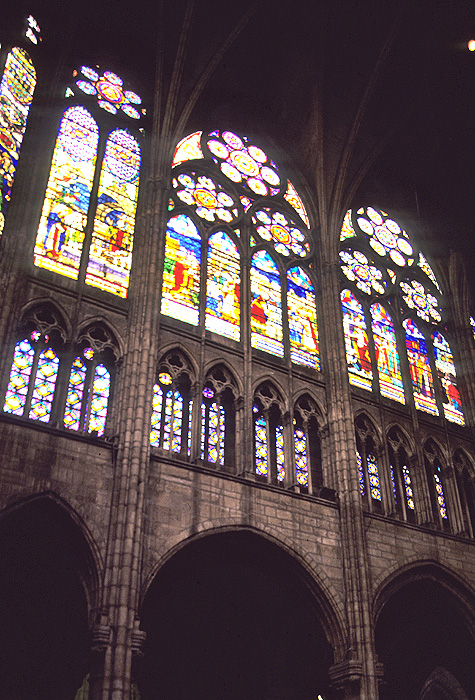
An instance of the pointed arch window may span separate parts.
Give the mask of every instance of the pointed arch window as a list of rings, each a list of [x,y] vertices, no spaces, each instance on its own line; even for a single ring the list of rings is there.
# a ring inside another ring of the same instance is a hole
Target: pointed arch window
[[[91,111],[97,112],[97,120],[90,111],[81,105],[74,105],[64,111],[59,127],[35,246],[34,259],[35,265],[125,298],[128,292],[141,160],[141,150],[137,140],[128,129],[116,128],[105,138],[100,139],[99,124],[102,116],[99,107],[111,114],[118,114],[118,104],[122,113],[133,119],[138,119],[131,112],[139,112],[129,103],[133,96],[141,101],[136,94],[122,89],[122,78],[106,71],[102,77],[92,69],[82,66],[80,78],[67,91],[67,96],[74,97],[76,91],[85,99],[100,96]]]
[[[250,276],[251,304],[250,308],[251,346],[281,357],[284,356],[282,320],[282,310],[280,276],[278,266],[268,252],[262,250],[255,253],[252,258]]]
[[[0,236],[3,230],[6,211],[11,198],[11,192],[14,180],[23,139],[26,129],[29,112],[36,84],[36,72],[32,61],[28,53],[20,47],[14,47],[7,56],[0,86],[0,117],[2,125],[2,137],[0,141]]]
[[[203,462],[222,467],[228,467],[232,470],[235,466],[235,446],[236,414],[235,407],[236,387],[228,370],[222,366],[218,366],[209,372],[202,394],[201,417],[201,451],[200,455]]]
[[[345,344],[350,384],[367,390],[371,390],[373,377],[365,317],[362,305],[350,290],[345,289],[341,292]]]
[[[452,353],[442,328],[444,318],[441,288],[429,263],[405,230],[386,212],[369,206],[346,212],[341,232],[340,266],[344,284],[351,287],[342,291],[343,320],[350,384],[369,391],[374,389],[370,368],[370,358],[374,357],[378,368],[379,388],[381,396],[404,404],[412,393],[415,408],[435,416],[444,414],[447,420],[463,425],[464,419]],[[367,349],[366,372],[358,355],[365,355]],[[403,376],[402,367],[409,366],[409,375]],[[368,320],[371,319],[371,334],[367,334]]]
[[[415,522],[415,509],[414,488],[409,465],[408,452],[406,442],[401,432],[398,428],[392,428],[388,434],[388,445],[391,481],[394,506],[396,511],[401,518],[410,522]]]
[[[294,445],[295,467],[295,478],[298,489],[301,493],[310,493],[318,495],[323,485],[321,446],[318,419],[319,413],[316,404],[307,394],[299,398],[294,407]]]
[[[365,504],[371,511],[381,512],[382,508],[382,497],[381,486],[378,463],[376,458],[374,430],[370,423],[363,415],[356,419],[356,440],[357,450],[356,454],[360,492],[363,498]]]
[[[259,479],[268,483],[279,485],[283,485],[286,477],[284,433],[281,398],[276,390],[268,384],[260,385],[255,393],[253,406],[254,424],[254,438],[255,472]]]
[[[380,390],[382,395],[404,404],[405,399],[395,332],[393,323],[391,318],[383,306],[379,303],[376,303],[371,306],[370,310],[372,318],[372,328],[376,357],[376,363],[378,370]]]
[[[208,241],[207,268],[206,315],[205,325],[206,329],[237,341],[240,341],[240,254],[237,246],[228,234],[223,231],[218,231],[210,236]]]
[[[243,336],[250,339],[251,347],[279,358],[286,356],[295,364],[320,369],[315,291],[311,261],[310,224],[305,206],[296,189],[273,160],[249,139],[229,131],[216,130],[208,134],[196,132],[182,139],[177,146],[173,160],[172,192],[169,202],[170,216],[166,238],[161,311],[163,315],[178,319],[238,342],[242,341],[241,328],[243,321],[252,331]],[[194,232],[188,236],[197,242],[173,240],[179,220]],[[193,300],[189,298],[188,270],[194,266]],[[295,265],[297,261],[305,262],[305,267]],[[188,297],[184,305],[180,297]]]
[[[83,343],[84,347],[80,349],[72,362],[70,372],[65,405],[63,424],[68,429],[101,437],[105,432],[111,388],[112,377],[113,359],[110,353],[98,351],[88,344]]]
[[[153,447],[157,447],[175,453],[190,455],[191,448],[192,405],[190,376],[186,361],[177,353],[170,353],[161,363],[153,392],[150,442]]]
[[[445,479],[443,473],[443,463],[440,455],[440,451],[433,441],[429,439],[424,446],[424,459],[429,493],[433,517],[437,525],[443,529],[450,530],[450,525],[448,507],[446,500],[445,485]]]

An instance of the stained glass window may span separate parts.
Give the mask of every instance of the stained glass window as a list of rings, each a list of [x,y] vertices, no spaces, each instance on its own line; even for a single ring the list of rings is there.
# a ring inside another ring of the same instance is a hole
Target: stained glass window
[[[308,469],[307,441],[305,431],[299,428],[294,431],[295,464],[296,470],[296,477],[297,483],[301,486],[308,488],[309,484]]]
[[[154,388],[152,407],[150,442],[152,446],[161,448],[177,453],[184,452],[190,455],[191,443],[191,432],[192,404],[191,400],[187,400],[186,392],[177,388],[174,384],[171,375],[167,372],[160,372]]]
[[[251,346],[281,357],[284,353],[283,349],[282,312],[280,277],[277,265],[267,251],[261,250],[253,255],[250,280],[251,284],[251,307],[250,311],[251,331]]]
[[[283,482],[285,478],[285,471],[284,434],[283,428],[281,425],[277,425],[275,431],[276,436],[275,438],[276,456],[277,478],[277,482]]]
[[[404,390],[400,367],[396,338],[393,322],[382,305],[378,303],[372,305],[371,309],[372,321],[372,328],[376,354],[376,362],[378,370],[381,394],[384,396],[405,404]]]
[[[256,474],[259,476],[267,477],[268,473],[268,452],[267,429],[265,417],[261,415],[255,419],[255,464]]]
[[[296,210],[308,228],[310,228],[310,222],[304,205],[302,201],[295,188],[289,180],[287,183],[287,190],[284,195],[284,199]]]
[[[315,292],[308,274],[299,267],[293,267],[287,271],[287,299],[290,349],[292,362],[320,369],[318,332],[317,327]]]
[[[42,267],[77,280],[78,275],[94,173],[99,134],[97,124],[87,110],[78,106],[66,110],[61,121],[52,160],[52,164],[35,246],[35,265]]]
[[[437,298],[425,289],[423,284],[414,279],[405,279],[400,284],[403,298],[409,308],[414,309],[419,317],[426,321],[438,322],[442,320]]]
[[[372,390],[372,382],[373,376],[372,372],[365,318],[363,308],[361,304],[349,290],[343,290],[341,294],[346,352],[349,375],[349,380],[352,385],[368,390]]]
[[[78,90],[85,95],[96,98],[98,106],[110,114],[115,115],[119,112],[134,120],[140,120],[142,115],[146,115],[146,110],[138,107],[143,103],[141,97],[131,90],[125,89],[124,82],[120,76],[108,70],[100,72],[93,68],[86,66],[81,66],[79,70],[73,70],[74,81],[69,89],[73,96]]]
[[[132,259],[132,250],[141,157],[140,148],[136,140],[128,131],[117,129],[111,133],[106,143],[102,165],[93,231],[86,274],[86,283],[122,297],[126,297],[129,284],[129,277]]]
[[[356,453],[357,467],[358,472],[359,486],[360,493],[363,497],[366,493],[366,489],[365,478],[364,474],[363,461],[360,453],[357,449]]]
[[[435,359],[435,365],[442,389],[444,411],[446,418],[450,421],[464,426],[464,419],[460,394],[457,387],[456,372],[452,354],[449,344],[444,337],[439,332],[435,331],[432,335]]]
[[[111,374],[105,365],[101,363],[96,363],[95,354],[93,348],[87,347],[74,360],[71,366],[64,416],[64,426],[69,429],[100,436],[104,434],[107,416],[109,398],[111,386]]]
[[[434,481],[437,503],[441,518],[444,520],[448,519],[447,509],[446,504],[443,486],[441,476],[441,471],[440,466],[436,466],[434,473]]]
[[[404,487],[406,499],[406,503],[408,508],[414,511],[415,507],[412,485],[409,468],[405,465],[402,465],[401,469],[403,477]]]
[[[169,219],[167,226],[161,310],[163,314],[185,321],[193,325],[198,325],[199,319],[200,266],[201,258],[201,235],[193,222],[187,215],[181,214]]]
[[[182,173],[172,180],[172,185],[176,192],[177,197],[184,203],[192,207],[196,214],[205,221],[211,223],[218,221],[229,223],[233,222],[242,212],[237,200],[218,183],[208,176],[194,172]]]
[[[434,415],[438,415],[438,409],[436,404],[432,374],[425,337],[411,319],[406,319],[403,323],[405,331],[407,353],[409,362],[413,390],[413,394],[416,408]]]
[[[378,467],[375,456],[371,453],[366,456],[367,462],[367,466],[370,488],[371,497],[375,500],[381,501],[381,492],[379,476]]]
[[[215,131],[210,134],[206,143],[214,161],[219,167],[222,173],[235,184],[240,184],[254,195],[262,196],[275,195],[281,192],[281,181],[277,166],[262,149],[252,144],[247,137],[241,137],[231,131]]]
[[[179,165],[188,160],[201,159],[204,157],[200,145],[202,133],[201,131],[197,131],[181,140],[177,145],[172,162],[172,167]]]
[[[43,422],[48,422],[50,418],[59,366],[59,359],[54,349],[48,346],[48,336],[43,336],[36,330],[29,337],[19,341],[16,345],[7,388],[3,410],[18,416],[26,416],[31,419]]]
[[[210,463],[224,465],[225,412],[224,408],[215,401],[209,402],[214,396],[214,391],[206,386],[203,392],[204,401],[202,403],[201,430],[201,459]]]
[[[26,128],[28,116],[36,84],[36,73],[29,55],[22,48],[14,47],[7,56],[2,79],[0,85],[0,121],[2,125],[0,143],[0,236],[3,230],[5,215],[10,198],[22,142]]]
[[[210,236],[208,244],[207,290],[205,327],[209,330],[237,341],[240,341],[240,256],[237,246],[225,232],[220,231]]]
[[[383,294],[386,288],[386,282],[383,275],[383,272],[373,265],[369,260],[361,251],[355,250],[353,251],[345,250],[340,252],[341,268],[347,279],[355,283],[358,288],[366,294],[370,294],[374,293]]]
[[[340,235],[340,241],[343,241],[349,238],[356,236],[356,233],[353,226],[351,219],[351,209],[346,214],[344,218]]]
[[[282,255],[287,257],[293,254],[299,257],[305,257],[310,250],[310,245],[303,230],[299,227],[287,216],[280,211],[270,207],[262,207],[255,212],[251,218],[255,228],[255,231],[262,240],[272,242],[276,251]]]
[[[361,232],[364,233],[371,247],[379,256],[388,258],[399,267],[411,266],[414,262],[414,252],[407,233],[400,227],[398,223],[388,216],[385,212],[379,211],[370,206],[366,208],[362,208],[357,211],[357,224]]]

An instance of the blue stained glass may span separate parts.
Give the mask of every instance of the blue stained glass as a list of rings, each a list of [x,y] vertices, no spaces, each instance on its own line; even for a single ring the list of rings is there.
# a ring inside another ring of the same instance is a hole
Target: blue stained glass
[[[38,365],[32,395],[28,418],[44,422],[48,422],[50,417],[54,394],[55,386],[59,365],[59,360],[52,348],[47,348],[40,353],[38,360]]]
[[[28,339],[23,339],[16,344],[13,361],[10,374],[10,378],[6,393],[3,411],[21,416],[24,411],[35,353],[35,351]]]
[[[90,398],[91,402],[87,432],[91,433],[94,432],[99,436],[103,435],[107,416],[108,403],[110,388],[110,373],[103,364],[98,364],[95,370]]]
[[[64,417],[64,426],[70,429],[78,431],[81,430],[81,413],[83,402],[86,375],[87,369],[85,364],[80,357],[76,357],[72,364],[68,388]]]
[[[397,506],[398,502],[397,491],[394,472],[394,469],[392,465],[390,465],[390,474],[394,501]]]
[[[283,482],[285,478],[285,468],[284,439],[284,433],[282,425],[276,425],[276,455],[277,477],[278,482]]]
[[[160,447],[160,430],[162,413],[163,393],[159,384],[155,384],[154,389],[152,403],[151,429],[150,440],[151,445],[155,447]]]
[[[224,409],[220,405],[219,408],[215,402],[209,408],[209,422],[208,445],[208,460],[213,463],[220,464],[224,464]]]
[[[381,501],[381,493],[379,477],[378,468],[377,464],[376,459],[373,454],[367,454],[367,465],[369,481],[370,485],[371,497],[376,500]]]
[[[259,416],[255,422],[255,462],[256,474],[258,475],[267,477],[268,473],[268,452],[267,435],[266,422],[264,416]]]
[[[406,500],[407,505],[411,510],[415,510],[415,506],[411,480],[410,475],[409,468],[404,464],[401,469],[403,477]]]
[[[188,404],[188,424],[187,445],[187,453],[189,457],[191,453],[191,435],[192,429],[191,431],[192,425],[192,400],[190,400]]]
[[[362,496],[364,496],[366,492],[362,458],[358,450],[356,452],[357,465],[359,482],[359,489]]]
[[[183,398],[180,392],[170,390],[166,393],[165,406],[165,416],[164,433],[163,448],[169,450],[179,453],[181,449],[181,438],[183,414]]]
[[[306,435],[303,430],[297,428],[294,432],[295,460],[296,470],[296,479],[298,484],[308,488],[308,468],[307,445]]]

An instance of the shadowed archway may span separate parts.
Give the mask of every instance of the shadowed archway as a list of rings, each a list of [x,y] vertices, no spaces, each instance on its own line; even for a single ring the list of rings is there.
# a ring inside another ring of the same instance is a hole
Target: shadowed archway
[[[0,700],[45,700],[72,700],[88,669],[88,598],[85,585],[93,586],[91,579],[92,558],[84,537],[68,513],[51,498],[39,498],[31,501],[3,515],[0,524]]]
[[[444,668],[446,675],[454,678],[453,687],[457,684],[471,700],[475,697],[475,678],[473,671],[475,660],[475,640],[471,631],[468,615],[464,613],[461,603],[438,582],[431,578],[416,578],[401,586],[387,600],[379,615],[376,627],[376,646],[379,660],[383,662],[385,670],[384,680],[380,695],[381,700],[418,700],[422,697],[440,700],[459,700],[464,696],[450,692],[446,683],[442,695],[441,684],[428,683],[437,669]]]
[[[159,697],[163,700],[246,700],[255,696],[265,700],[315,700],[321,693],[325,698],[328,687],[328,668],[333,662],[332,650],[324,632],[323,614],[316,599],[298,573],[299,565],[273,543],[248,531],[236,531],[211,535],[198,539],[183,548],[162,567],[148,590],[142,609],[142,627],[148,633],[145,654],[137,667],[137,678],[142,700]]]

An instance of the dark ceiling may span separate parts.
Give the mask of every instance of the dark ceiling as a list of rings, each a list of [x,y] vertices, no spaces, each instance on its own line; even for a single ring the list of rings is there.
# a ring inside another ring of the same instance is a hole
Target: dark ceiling
[[[181,135],[193,130],[227,126],[258,137],[277,153],[286,154],[310,191],[315,193],[315,145],[309,149],[309,138],[321,123],[325,140],[320,144],[327,201],[335,197],[337,175],[343,171],[343,205],[372,204],[403,215],[426,241],[425,248],[435,261],[446,255],[447,245],[463,254],[475,297],[475,270],[472,265],[474,224],[472,211],[475,189],[475,54],[467,51],[467,41],[475,35],[475,4],[469,0],[403,2],[399,0],[339,0],[320,2],[281,0],[266,2],[200,0],[193,4],[177,104],[179,113],[202,71],[239,21],[243,25],[202,90]],[[162,51],[164,89],[167,94],[189,4],[183,0],[168,2],[136,0],[123,3],[20,0],[4,14],[11,27],[31,11],[42,26],[44,40],[42,49],[50,62],[61,58],[66,70],[87,60],[112,69],[129,79],[152,107],[157,47]],[[353,147],[343,151],[350,138]]]

